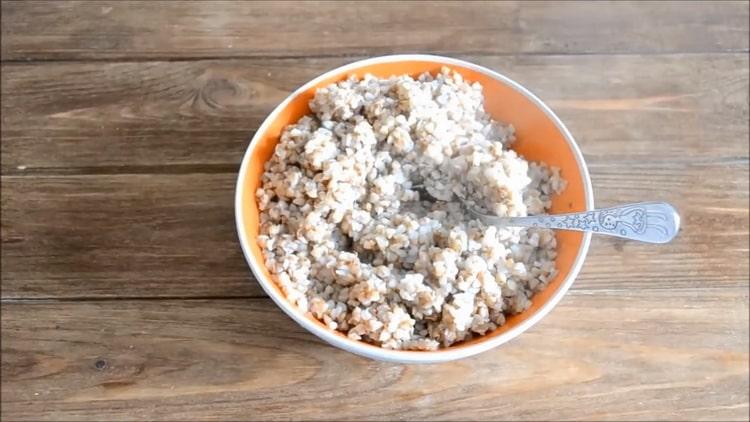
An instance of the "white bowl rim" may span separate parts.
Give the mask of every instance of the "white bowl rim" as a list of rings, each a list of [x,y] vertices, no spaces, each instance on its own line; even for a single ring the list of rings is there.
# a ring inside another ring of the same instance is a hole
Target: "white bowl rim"
[[[252,154],[260,136],[283,109],[297,96],[331,76],[372,64],[405,61],[425,61],[448,65],[462,66],[487,75],[508,85],[520,92],[542,110],[555,124],[564,136],[575,157],[583,179],[586,210],[592,210],[594,205],[593,192],[589,173],[582,154],[572,135],[562,122],[546,104],[530,91],[515,81],[493,70],[462,60],[443,56],[420,54],[398,54],[375,57],[357,61],[335,68],[311,80],[293,92],[268,115],[251,140],[242,161],[238,176],[235,194],[235,218],[240,243],[246,260],[261,287],[284,312],[305,329],[332,345],[358,355],[378,360],[399,363],[434,363],[450,361],[475,355],[496,347],[513,339],[538,322],[554,308],[571,286],[581,269],[590,245],[591,233],[585,233],[582,244],[573,266],[557,292],[535,313],[515,327],[502,334],[477,343],[453,349],[447,348],[436,351],[408,351],[384,349],[356,340],[349,339],[313,322],[285,298],[281,292],[269,284],[275,281],[266,280],[259,266],[250,252],[242,215],[242,198],[244,194],[244,180]]]

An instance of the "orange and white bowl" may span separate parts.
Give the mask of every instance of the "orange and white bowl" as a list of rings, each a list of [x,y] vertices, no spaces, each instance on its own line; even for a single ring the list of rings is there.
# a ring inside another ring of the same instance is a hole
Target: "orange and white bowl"
[[[498,346],[521,334],[553,309],[573,283],[582,265],[589,247],[591,233],[556,231],[558,250],[556,261],[558,273],[545,290],[532,297],[532,306],[524,312],[507,318],[506,324],[485,335],[435,351],[405,351],[384,349],[364,342],[350,339],[343,334],[328,328],[308,313],[303,312],[287,300],[265,266],[261,250],[257,243],[259,228],[259,214],[255,193],[260,184],[264,164],[271,156],[284,128],[310,112],[308,104],[317,89],[347,78],[350,74],[361,77],[368,73],[381,78],[406,74],[417,76],[425,72],[437,74],[443,66],[456,70],[469,82],[479,82],[483,87],[486,111],[496,120],[514,124],[517,140],[511,147],[529,160],[540,161],[561,168],[561,174],[568,184],[564,191],[553,198],[551,212],[558,213],[590,210],[594,208],[590,178],[582,155],[572,136],[557,116],[538,98],[524,87],[499,73],[465,61],[445,57],[426,55],[393,55],[362,60],[332,70],[314,79],[295,91],[273,110],[257,131],[249,145],[242,162],[237,181],[235,201],[236,224],[241,245],[246,259],[259,284],[281,309],[303,327],[332,345],[359,355],[375,359],[403,363],[427,363],[448,361],[474,355]]]

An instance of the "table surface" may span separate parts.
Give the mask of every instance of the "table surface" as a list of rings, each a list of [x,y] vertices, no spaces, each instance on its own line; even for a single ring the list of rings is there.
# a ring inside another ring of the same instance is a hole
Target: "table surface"
[[[748,419],[748,188],[748,2],[691,3],[376,3],[58,2],[2,2],[2,420],[237,419],[744,419]],[[682,213],[684,231],[669,245],[648,245],[596,236],[579,279],[559,305],[535,327],[501,348],[458,362],[428,366],[405,366],[367,360],[328,346],[295,324],[264,295],[244,263],[234,229],[233,194],[238,166],[250,136],[270,110],[293,89],[322,72],[360,58],[398,52],[434,53],[458,57],[498,70],[533,90],[557,112],[577,139],[590,166],[597,206],[652,199],[672,201]]]

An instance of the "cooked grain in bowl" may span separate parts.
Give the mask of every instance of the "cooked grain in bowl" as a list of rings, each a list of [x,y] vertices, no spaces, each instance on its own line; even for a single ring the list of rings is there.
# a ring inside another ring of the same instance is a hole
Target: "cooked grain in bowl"
[[[488,227],[465,212],[455,196],[459,196],[494,214],[519,216],[543,213],[552,205],[550,197],[566,187],[557,170],[542,163],[529,162],[509,148],[514,140],[513,126],[492,120],[484,110],[482,86],[465,82],[461,75],[444,68],[439,75],[403,76],[380,79],[367,75],[362,79],[351,78],[318,90],[309,105],[313,113],[286,127],[272,157],[265,164],[261,187],[256,192],[260,213],[259,243],[268,269],[291,303],[349,337],[392,349],[433,350],[484,334],[504,324],[506,316],[522,312],[555,275],[556,240],[551,230]],[[414,186],[423,186],[434,199],[421,198]]]

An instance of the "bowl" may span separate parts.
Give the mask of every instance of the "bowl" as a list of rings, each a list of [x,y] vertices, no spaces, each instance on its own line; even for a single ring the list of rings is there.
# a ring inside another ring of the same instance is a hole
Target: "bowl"
[[[517,141],[511,147],[529,160],[540,161],[559,167],[568,184],[564,191],[553,198],[551,213],[575,212],[594,209],[590,178],[582,155],[574,139],[558,117],[537,97],[518,83],[503,75],[478,65],[452,58],[427,55],[394,55],[367,59],[342,66],[317,77],[296,90],[272,111],[254,135],[243,158],[237,181],[235,201],[236,224],[243,253],[258,283],[277,305],[301,326],[332,345],[353,353],[373,359],[402,363],[431,363],[448,361],[471,356],[496,347],[519,335],[543,318],[561,299],[574,281],[584,261],[592,234],[568,231],[557,231],[558,253],[556,260],[557,275],[544,290],[532,297],[532,305],[524,312],[507,318],[506,324],[483,336],[434,351],[411,351],[391,350],[346,337],[343,333],[329,329],[311,315],[303,312],[287,300],[265,266],[261,250],[257,243],[259,228],[259,215],[255,193],[260,184],[264,164],[270,157],[284,127],[310,112],[308,105],[316,89],[344,79],[351,75],[361,77],[369,73],[381,78],[406,74],[416,76],[424,72],[438,73],[443,65],[455,69],[469,82],[479,82],[483,87],[486,109],[492,118],[515,125]]]

